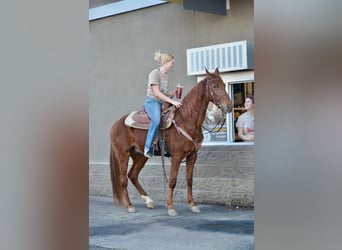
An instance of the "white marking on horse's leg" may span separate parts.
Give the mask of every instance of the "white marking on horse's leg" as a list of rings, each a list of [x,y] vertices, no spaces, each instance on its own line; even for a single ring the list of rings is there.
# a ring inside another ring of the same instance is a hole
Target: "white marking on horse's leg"
[[[154,203],[152,199],[148,196],[145,196],[143,195],[141,196],[144,201],[145,199],[145,202],[148,208],[154,208]]]
[[[129,207],[127,208],[129,213],[135,213],[136,211],[135,207]]]
[[[198,206],[192,206],[190,207],[192,212],[196,213],[200,213],[200,208],[199,210]]]
[[[169,216],[177,216],[178,214],[175,209],[168,209],[168,212]]]

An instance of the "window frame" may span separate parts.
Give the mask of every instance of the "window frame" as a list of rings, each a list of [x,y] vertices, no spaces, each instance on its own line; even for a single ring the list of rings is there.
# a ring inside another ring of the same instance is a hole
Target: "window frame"
[[[235,142],[235,132],[234,115],[234,111],[226,115],[226,125],[227,141],[203,141],[202,146],[216,146],[220,145],[229,146],[246,146],[255,145],[255,142]],[[233,93],[233,85],[235,84],[253,82],[255,87],[254,75],[254,71],[242,71],[244,72],[239,72],[221,73],[220,75],[226,86],[226,90],[231,100],[234,100]],[[205,134],[203,130],[204,137],[206,133]]]

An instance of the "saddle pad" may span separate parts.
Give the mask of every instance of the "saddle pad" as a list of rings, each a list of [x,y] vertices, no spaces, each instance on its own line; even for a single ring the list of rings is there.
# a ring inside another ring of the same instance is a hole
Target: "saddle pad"
[[[133,111],[126,117],[125,121],[125,125],[131,127],[141,129],[148,129],[150,124],[150,119],[145,111]]]
[[[126,117],[125,121],[125,125],[131,127],[135,128],[148,130],[151,121],[148,115],[145,111],[133,111]],[[162,112],[161,117],[161,122],[160,129],[165,129],[169,128],[172,124],[172,120],[174,115],[175,109],[173,106]]]

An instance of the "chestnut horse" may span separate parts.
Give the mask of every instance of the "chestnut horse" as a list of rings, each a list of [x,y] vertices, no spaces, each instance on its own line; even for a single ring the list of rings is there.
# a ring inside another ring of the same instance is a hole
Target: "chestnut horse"
[[[206,115],[206,111],[209,101],[215,103],[221,110],[224,115],[232,111],[232,106],[231,101],[226,91],[224,83],[219,75],[218,68],[215,73],[211,73],[206,70],[206,77],[193,87],[183,99],[181,108],[175,111],[172,126],[164,130],[165,139],[165,143],[171,156],[171,166],[169,180],[169,186],[167,198],[167,203],[168,215],[173,216],[178,215],[173,204],[173,195],[181,162],[185,157],[186,163],[187,200],[193,212],[200,212],[193,198],[192,192],[193,176],[193,170],[197,157],[197,153],[201,145],[203,139],[202,130],[202,124]],[[127,114],[114,123],[110,131],[110,168],[112,188],[114,199],[120,204],[124,203],[129,212],[136,212],[129,198],[127,187],[129,178],[143,199],[145,200],[147,207],[152,208],[154,207],[153,201],[145,191],[139,182],[138,176],[148,159],[144,157],[143,152],[147,131],[142,129],[133,128],[126,126],[124,122]],[[128,168],[129,156],[133,161],[132,165],[128,173]]]

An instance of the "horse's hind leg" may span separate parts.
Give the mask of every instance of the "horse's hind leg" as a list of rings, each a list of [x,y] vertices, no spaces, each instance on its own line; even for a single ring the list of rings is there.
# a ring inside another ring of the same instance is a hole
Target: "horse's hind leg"
[[[141,185],[138,179],[139,174],[142,169],[144,166],[147,160],[148,159],[141,154],[134,152],[132,152],[131,156],[133,160],[133,164],[128,174],[128,176],[132,183],[136,188],[137,190],[141,195],[142,199],[144,199],[146,204],[148,208],[154,208],[154,203],[153,201],[148,195]]]
[[[122,195],[125,205],[128,210],[128,212],[132,213],[136,212],[136,211],[129,198],[128,189],[127,190],[128,182],[127,173],[129,157],[129,154],[124,153],[124,155],[121,151],[121,154],[118,160],[119,160],[119,164],[121,169],[120,178],[122,190]]]

